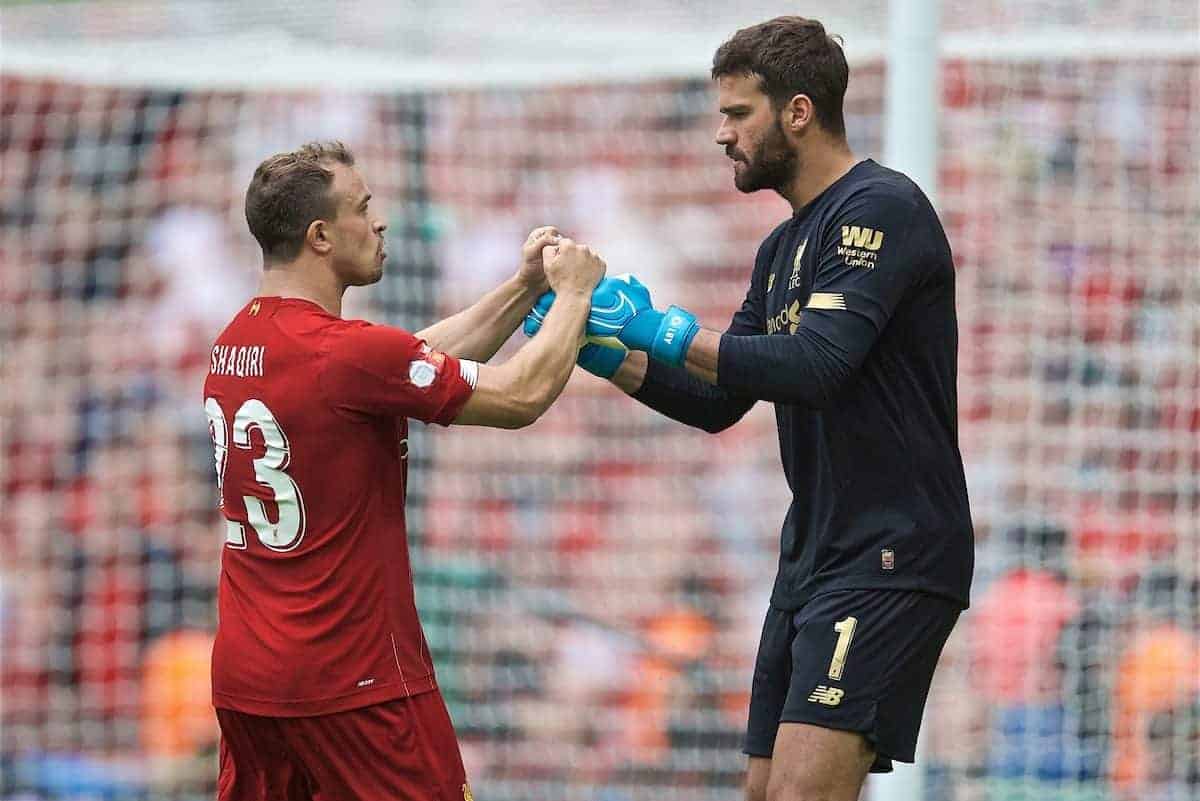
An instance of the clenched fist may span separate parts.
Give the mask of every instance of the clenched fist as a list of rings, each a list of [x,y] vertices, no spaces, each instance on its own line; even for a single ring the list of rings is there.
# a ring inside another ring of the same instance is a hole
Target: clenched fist
[[[606,267],[605,262],[590,248],[565,238],[556,245],[548,245],[542,249],[543,269],[551,288],[558,294],[572,292],[590,295],[596,285],[604,275]]]

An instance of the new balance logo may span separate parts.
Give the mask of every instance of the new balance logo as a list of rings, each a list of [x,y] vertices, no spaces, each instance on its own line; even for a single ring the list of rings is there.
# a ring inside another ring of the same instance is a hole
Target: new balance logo
[[[844,690],[837,688],[833,688],[822,685],[818,685],[808,697],[808,702],[814,702],[833,707],[839,705],[844,695]]]
[[[842,245],[845,247],[864,248],[871,251],[877,251],[881,248],[884,238],[884,232],[869,228],[857,226],[842,226]]]

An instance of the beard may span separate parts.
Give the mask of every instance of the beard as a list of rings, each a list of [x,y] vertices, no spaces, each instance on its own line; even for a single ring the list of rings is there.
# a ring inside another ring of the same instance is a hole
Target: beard
[[[798,159],[796,153],[789,144],[780,124],[777,120],[754,151],[746,157],[741,170],[735,170],[735,187],[743,193],[750,193],[763,189],[778,190],[786,186],[795,174]]]

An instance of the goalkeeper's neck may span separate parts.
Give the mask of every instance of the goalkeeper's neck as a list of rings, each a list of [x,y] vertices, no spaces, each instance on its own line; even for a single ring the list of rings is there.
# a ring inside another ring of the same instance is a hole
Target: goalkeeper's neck
[[[790,180],[776,190],[792,207],[793,213],[798,213],[826,189],[852,169],[858,162],[858,157],[853,153],[844,137],[836,137],[817,130],[806,136],[803,141],[794,141],[796,157],[795,167]]]

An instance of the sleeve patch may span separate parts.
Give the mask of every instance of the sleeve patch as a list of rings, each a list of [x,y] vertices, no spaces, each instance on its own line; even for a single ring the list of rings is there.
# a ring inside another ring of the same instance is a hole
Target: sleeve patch
[[[874,269],[877,263],[879,252],[883,245],[884,237],[884,231],[856,225],[843,225],[841,229],[841,244],[837,249],[837,253],[844,259],[846,266]]]
[[[824,292],[813,292],[805,308],[824,310],[845,310],[846,306],[844,293]]]
[[[410,363],[409,370],[409,380],[416,388],[425,389],[432,385],[438,373],[438,368],[432,363],[423,359],[419,359]]]

